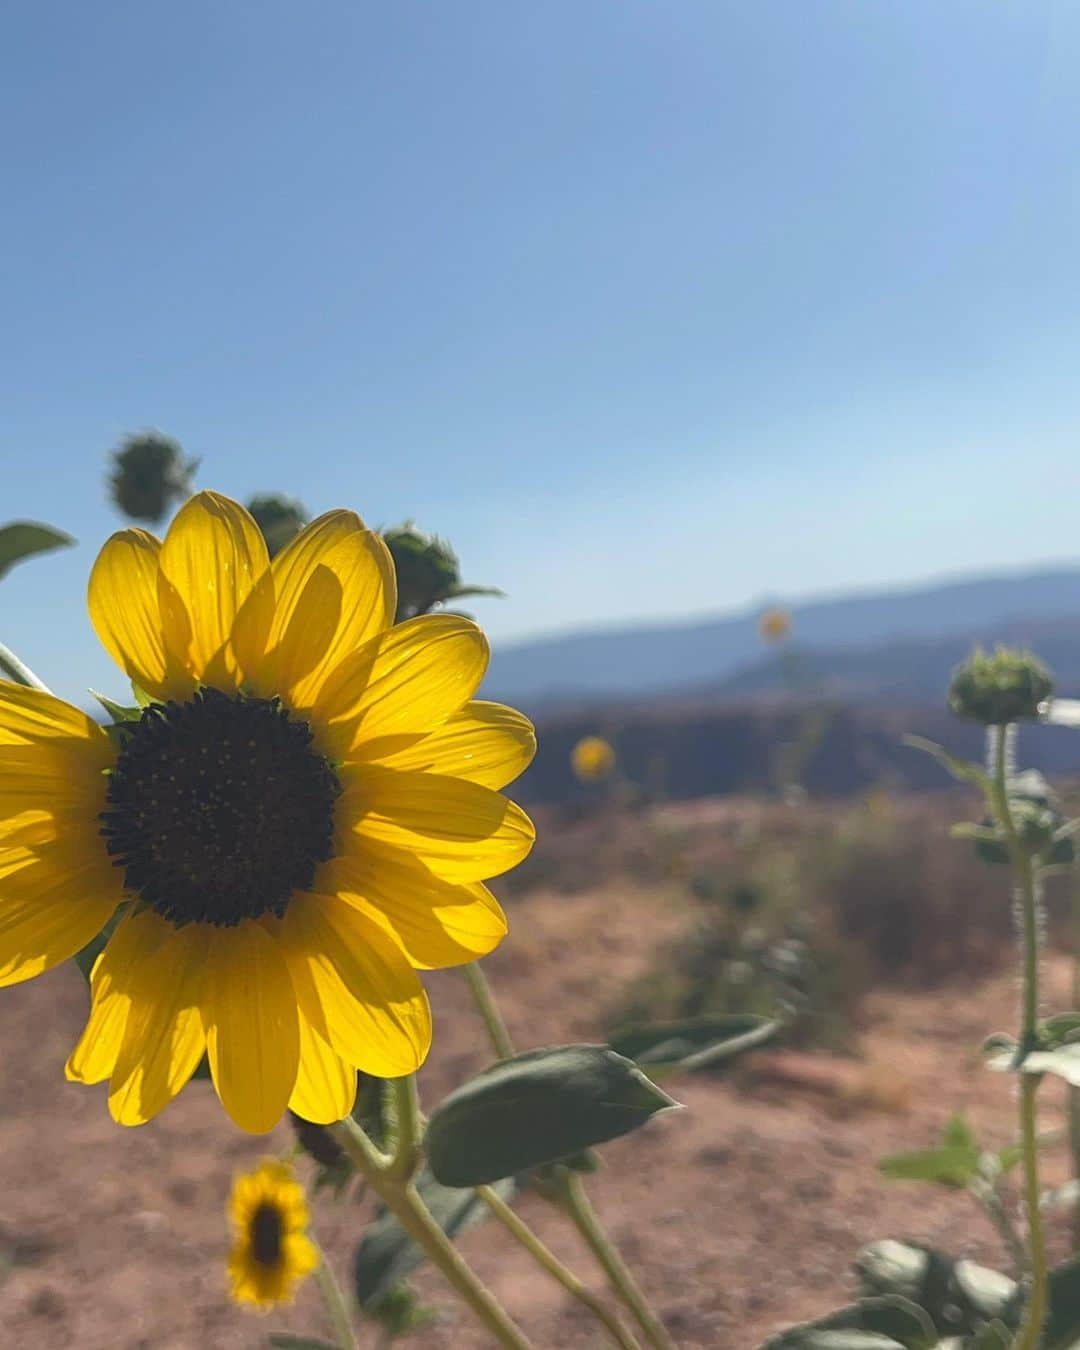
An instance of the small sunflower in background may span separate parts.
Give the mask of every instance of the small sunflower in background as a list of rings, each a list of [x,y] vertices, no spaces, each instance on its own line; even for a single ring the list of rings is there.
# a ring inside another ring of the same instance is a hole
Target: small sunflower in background
[[[589,783],[602,781],[610,776],[614,770],[616,762],[616,752],[609,742],[598,736],[587,736],[577,742],[571,752],[571,767],[577,778],[583,782]]]
[[[237,1303],[251,1303],[265,1310],[276,1304],[291,1302],[297,1283],[317,1269],[322,1258],[308,1235],[309,1213],[304,1192],[287,1163],[267,1158],[254,1171],[236,1177],[228,1206],[234,1239],[227,1264],[232,1296]]]
[[[758,623],[758,632],[763,641],[770,643],[778,643],[784,641],[790,636],[792,625],[791,615],[789,611],[780,607],[773,607],[765,611],[760,617]]]
[[[472,699],[488,664],[488,644],[476,624],[453,615],[423,616],[394,626],[397,583],[387,546],[350,511],[331,511],[304,528],[270,561],[263,537],[248,511],[228,498],[202,491],[181,508],[162,543],[141,529],[126,529],[109,539],[92,569],[87,603],[98,637],[132,681],[142,708],[107,731],[77,709],[44,692],[0,680],[0,986],[26,980],[76,954],[109,925],[115,925],[92,971],[89,1022],[65,1067],[69,1079],[89,1084],[109,1079],[109,1107],[115,1120],[131,1126],[150,1120],[182,1089],[206,1055],[215,1090],[235,1124],[255,1134],[271,1130],[287,1107],[316,1124],[340,1121],[354,1106],[357,1069],[383,1078],[409,1075],[424,1062],[431,1040],[431,1012],[417,971],[469,962],[491,951],[507,932],[504,913],[483,882],[522,861],[535,838],[528,816],[497,791],[528,766],[536,745],[531,723],[512,709]]]

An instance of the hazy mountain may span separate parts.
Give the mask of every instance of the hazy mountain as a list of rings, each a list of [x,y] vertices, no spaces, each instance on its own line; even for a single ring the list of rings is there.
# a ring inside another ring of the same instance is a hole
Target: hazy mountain
[[[795,641],[806,669],[814,671],[830,693],[862,699],[902,690],[904,698],[941,698],[943,678],[975,640],[1030,642],[1060,674],[1080,676],[1080,565],[992,575],[931,585],[865,592],[792,606]],[[763,648],[756,627],[758,607],[712,618],[540,639],[496,650],[483,693],[533,708],[606,696],[623,698],[695,692],[744,697],[779,688],[777,653]]]

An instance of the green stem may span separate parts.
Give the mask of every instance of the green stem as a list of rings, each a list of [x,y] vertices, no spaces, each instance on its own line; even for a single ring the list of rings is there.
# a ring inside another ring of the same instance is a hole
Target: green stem
[[[560,1184],[560,1198],[565,1210],[604,1270],[609,1281],[637,1322],[649,1345],[656,1350],[676,1350],[660,1320],[652,1310],[630,1271],[604,1231],[591,1205],[579,1175],[564,1168]]]
[[[462,968],[476,1007],[484,1023],[497,1059],[509,1059],[514,1052],[507,1027],[499,1009],[490,985],[478,962],[472,962]]]
[[[13,681],[24,686],[38,690],[45,693],[51,693],[47,685],[5,645],[0,642],[0,670]]]
[[[1028,1254],[1011,1216],[996,1189],[988,1181],[972,1182],[968,1190],[979,1204],[1001,1238],[1010,1256],[1015,1277],[1021,1280],[1028,1269]]]
[[[640,1350],[639,1343],[622,1325],[616,1315],[611,1312],[600,1298],[593,1293],[549,1250],[508,1204],[490,1186],[482,1185],[476,1188],[476,1193],[508,1231],[563,1288],[589,1309],[608,1331],[613,1341],[623,1350]]]
[[[1073,961],[1072,968],[1072,1007],[1080,1010],[1080,863],[1075,863],[1072,870],[1071,907],[1071,937]],[[1080,1187],[1080,1087],[1069,1086],[1067,1101],[1068,1128],[1074,1180]],[[1074,1254],[1080,1254],[1080,1198],[1074,1207],[1073,1220],[1072,1243]]]
[[[391,1080],[394,1101],[397,1133],[393,1155],[384,1170],[389,1179],[407,1184],[414,1175],[420,1163],[420,1127],[419,1102],[415,1075]]]
[[[334,1137],[387,1208],[392,1211],[406,1233],[461,1296],[499,1345],[514,1350],[531,1350],[531,1345],[468,1265],[427,1209],[414,1185],[388,1174],[391,1167],[355,1122],[348,1118],[329,1128]]]
[[[1008,729],[999,726],[994,747],[992,788],[994,812],[1006,835],[1016,881],[1022,951],[1022,989],[1019,1055],[1029,1054],[1037,1039],[1039,996],[1039,907],[1038,884],[1032,856],[1020,839],[1013,820],[1008,794]],[[1047,1267],[1043,1218],[1041,1213],[1036,1105],[1040,1076],[1024,1072],[1020,1065],[1020,1128],[1030,1260],[1030,1282],[1021,1326],[1013,1343],[1013,1350],[1037,1350],[1047,1309]]]
[[[320,1256],[320,1263],[315,1272],[315,1278],[320,1290],[329,1319],[333,1327],[336,1340],[340,1350],[358,1350],[358,1345],[345,1299],[339,1283],[320,1248],[315,1244]]]

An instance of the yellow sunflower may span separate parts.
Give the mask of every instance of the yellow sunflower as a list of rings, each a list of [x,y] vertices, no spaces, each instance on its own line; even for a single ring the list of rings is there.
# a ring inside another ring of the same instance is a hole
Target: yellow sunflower
[[[594,782],[603,780],[613,772],[616,761],[616,754],[611,744],[599,736],[587,736],[577,742],[571,752],[571,766],[575,775],[584,782]]]
[[[292,1300],[295,1285],[318,1267],[322,1258],[307,1234],[309,1214],[304,1192],[287,1163],[267,1158],[255,1171],[236,1177],[230,1197],[229,1212],[234,1238],[227,1265],[233,1299],[241,1303],[253,1303],[263,1308]]]
[[[66,1066],[69,1079],[89,1083],[109,1079],[109,1110],[121,1124],[143,1124],[178,1094],[206,1053],[216,1092],[235,1123],[254,1134],[270,1130],[288,1107],[317,1124],[341,1119],[353,1105],[357,1069],[383,1077],[407,1076],[425,1060],[431,1037],[430,1009],[416,971],[467,962],[494,949],[506,931],[504,914],[482,882],[517,864],[532,847],[533,827],[524,813],[496,791],[523,770],[536,747],[529,721],[507,707],[471,700],[487,665],[487,643],[475,624],[451,615],[422,616],[393,627],[396,583],[386,545],[350,512],[334,511],[313,522],[271,561],[251,515],[231,500],[206,491],[187,501],[162,542],[140,529],[123,530],[106,542],[89,579],[89,611],[98,635],[146,701],[140,717],[107,732],[84,713],[45,693],[0,681],[0,985],[28,979],[78,952],[127,904],[92,973],[90,1019]]]

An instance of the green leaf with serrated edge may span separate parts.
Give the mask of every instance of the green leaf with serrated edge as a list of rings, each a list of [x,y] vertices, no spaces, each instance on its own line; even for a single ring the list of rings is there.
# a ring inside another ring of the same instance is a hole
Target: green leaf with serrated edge
[[[0,527],[0,579],[17,563],[34,555],[73,545],[75,541],[68,535],[49,526],[34,522],[19,521]]]
[[[793,1328],[768,1340],[759,1350],[894,1350],[897,1346],[907,1350],[928,1350],[938,1344],[938,1334],[924,1311],[908,1300],[899,1297],[865,1299],[817,1321]]]
[[[649,1024],[633,1024],[613,1036],[610,1043],[615,1052],[639,1063],[653,1079],[714,1068],[771,1039],[782,1026],[780,1021],[759,1016],[733,1014],[708,1016]]]
[[[533,1050],[499,1062],[453,1091],[432,1113],[424,1143],[432,1172],[444,1185],[466,1187],[498,1180],[578,1153],[582,1150],[633,1131],[658,1112],[679,1106],[631,1061],[600,1045],[574,1045]]]
[[[425,1259],[390,1211],[382,1210],[368,1227],[355,1251],[353,1266],[353,1289],[358,1303],[365,1312],[376,1306],[389,1290],[400,1284]],[[474,1191],[451,1188],[440,1184],[426,1165],[418,1175],[415,1184],[425,1204],[446,1235],[452,1239],[465,1228],[488,1217],[491,1212]],[[505,1202],[510,1203],[519,1189],[518,1180],[510,1178],[497,1183],[492,1187]]]
[[[334,1343],[311,1337],[289,1333],[270,1333],[268,1344],[273,1347],[279,1347],[283,1350],[339,1350]]]
[[[958,758],[936,743],[925,738],[913,735],[905,735],[902,739],[903,745],[925,752],[935,759],[957,780],[968,782],[978,787],[984,792],[988,792],[992,786],[990,778],[979,765]]]
[[[932,1182],[954,1188],[964,1188],[978,1175],[981,1153],[973,1132],[962,1115],[956,1114],[949,1120],[943,1131],[941,1144],[933,1148],[909,1151],[888,1156],[879,1161],[878,1166],[882,1174],[892,1180],[919,1180]]]
[[[142,710],[139,706],[121,705],[95,690],[90,689],[90,694],[102,707],[115,723],[138,721],[142,714]]]

